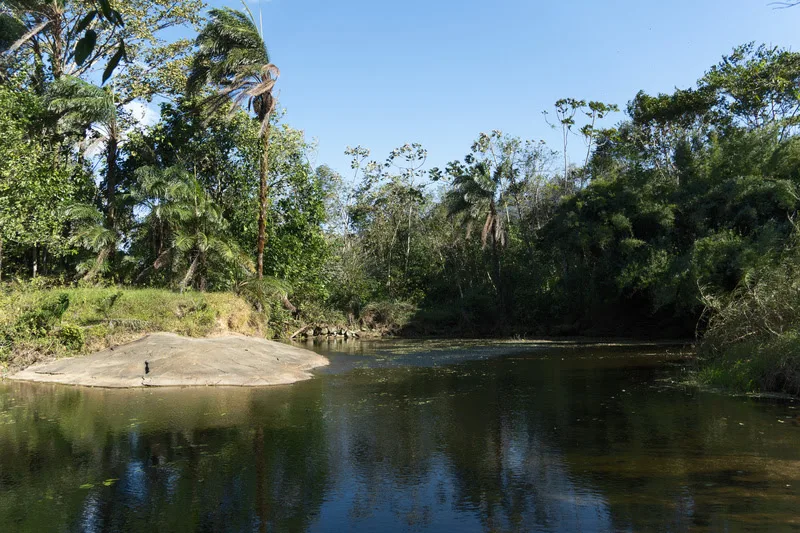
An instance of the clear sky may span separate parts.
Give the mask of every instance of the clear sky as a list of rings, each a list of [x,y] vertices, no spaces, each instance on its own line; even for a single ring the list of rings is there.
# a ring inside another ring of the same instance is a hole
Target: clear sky
[[[546,140],[557,149],[559,140],[540,114],[562,96],[598,100],[623,106],[641,89],[653,94],[688,87],[735,45],[753,41],[798,49],[800,42],[800,6],[777,11],[767,0],[571,0],[553,1],[496,0],[492,1],[408,0],[401,2],[370,0],[248,0],[257,18],[260,5],[271,59],[282,71],[278,86],[281,105],[287,109],[286,121],[319,141],[318,164],[326,163],[349,176],[349,160],[342,152],[348,144],[370,147],[374,157],[382,161],[392,148],[408,142],[420,142],[428,149],[430,166],[442,166],[449,160],[462,157],[480,132],[496,129],[526,138]],[[241,9],[239,0],[214,0],[210,3]]]

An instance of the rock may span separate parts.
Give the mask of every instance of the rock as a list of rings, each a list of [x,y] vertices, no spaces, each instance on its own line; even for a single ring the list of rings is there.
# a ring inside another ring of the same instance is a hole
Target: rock
[[[322,327],[320,330],[319,334],[324,336],[329,334],[329,329],[326,327]]]
[[[237,335],[200,339],[188,338],[166,333],[155,333],[137,341],[83,357],[67,358],[48,363],[34,365],[10,377],[15,380],[45,382],[113,388],[125,388],[149,386],[261,386],[292,383],[311,378],[310,369],[330,364],[326,358],[306,349],[264,339]]]

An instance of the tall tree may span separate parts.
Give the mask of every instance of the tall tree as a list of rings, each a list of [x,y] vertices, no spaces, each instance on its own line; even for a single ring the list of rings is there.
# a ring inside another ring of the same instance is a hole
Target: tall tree
[[[94,277],[114,254],[118,244],[117,201],[116,196],[118,171],[117,166],[119,146],[121,141],[121,132],[113,90],[101,88],[71,76],[64,76],[53,83],[48,92],[48,109],[55,114],[64,129],[78,129],[82,134],[88,126],[93,132],[94,142],[90,145],[104,144],[106,164],[104,186],[104,225],[91,224],[81,224],[77,239],[97,253],[95,264],[87,270],[86,279]],[[89,215],[89,211],[83,208],[76,210],[73,214]],[[92,215],[88,220],[96,220]]]
[[[500,256],[500,249],[505,246],[507,229],[502,210],[502,198],[504,174],[506,169],[503,165],[493,168],[488,161],[480,161],[466,166],[453,162],[448,169],[453,178],[452,188],[447,194],[446,199],[448,214],[453,217],[460,217],[469,235],[474,224],[482,224],[481,241],[484,248],[491,247],[494,284],[501,302],[501,309],[508,311],[509,305],[503,280]]]
[[[84,201],[91,197],[94,187],[91,177],[82,164],[63,164],[48,139],[38,134],[47,115],[43,98],[28,88],[11,84],[0,84],[0,158],[0,240],[3,244],[3,256],[16,262],[16,272],[22,272],[21,265],[28,261],[33,276],[46,267],[46,260],[63,257],[69,253],[63,236],[67,220],[66,206],[72,203]],[[7,262],[6,267],[15,266]]]
[[[208,260],[231,265],[246,271],[252,269],[252,263],[240,251],[232,239],[227,238],[228,223],[222,215],[222,210],[211,197],[200,182],[182,168],[176,166],[161,170],[149,166],[138,169],[139,187],[135,194],[148,213],[144,218],[143,225],[148,230],[163,237],[158,256],[152,267],[158,270],[171,263],[173,270],[182,272],[178,286],[182,291],[194,284],[201,289],[206,289]]]
[[[280,70],[271,63],[266,45],[251,12],[245,13],[227,8],[210,10],[211,19],[197,38],[198,52],[194,59],[188,82],[188,92],[194,94],[198,93],[207,85],[211,85],[216,92],[204,100],[212,111],[226,105],[233,110],[242,105],[253,112],[261,125],[260,136],[262,149],[260,167],[257,255],[257,272],[259,279],[263,277],[264,251],[266,240],[266,225],[268,206],[268,189],[270,120],[275,107],[273,91]]]

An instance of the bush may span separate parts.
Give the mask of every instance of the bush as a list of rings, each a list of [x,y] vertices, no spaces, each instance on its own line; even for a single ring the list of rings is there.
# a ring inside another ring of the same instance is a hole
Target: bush
[[[363,325],[370,328],[378,328],[385,329],[391,332],[399,332],[410,320],[417,308],[416,306],[407,302],[376,302],[369,304],[362,310],[360,320]]]
[[[741,391],[768,391],[800,394],[800,287],[800,246],[795,238],[778,263],[770,267],[766,267],[747,277],[733,293],[727,296],[705,296],[705,302],[711,315],[708,328],[699,346],[702,368],[697,376],[701,381]]]
[[[61,343],[68,349],[74,351],[79,351],[85,346],[85,338],[83,330],[78,326],[71,324],[65,324],[58,331],[57,336]]]
[[[69,307],[69,298],[67,294],[62,293],[55,298],[48,299],[37,308],[24,313],[18,320],[16,329],[18,335],[27,335],[38,336],[43,335],[50,331],[60,320]]]

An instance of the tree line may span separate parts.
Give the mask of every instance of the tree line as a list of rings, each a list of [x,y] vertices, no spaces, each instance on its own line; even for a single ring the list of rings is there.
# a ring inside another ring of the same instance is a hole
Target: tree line
[[[213,9],[203,18],[200,0],[110,3],[115,16],[93,1],[30,1],[4,2],[0,24],[0,214],[0,275],[4,279],[48,276],[69,283],[101,283],[240,293],[259,306],[273,305],[301,320],[378,321],[398,331],[423,334],[570,334],[691,335],[706,328],[709,307],[782,262],[793,244],[800,177],[798,142],[800,55],[783,48],[752,44],[739,46],[706,71],[693,87],[656,95],[636,93],[621,112],[616,104],[564,97],[543,117],[560,135],[559,147],[494,131],[480,133],[464,155],[441,168],[429,168],[427,149],[411,142],[378,159],[364,146],[347,147],[352,172],[343,175],[316,160],[315,145],[287,123],[273,93],[279,75],[254,17],[247,10]],[[137,125],[132,109],[155,99],[161,102],[159,120],[152,126]],[[198,32],[196,39],[169,39],[176,28]],[[77,46],[91,29],[92,49]]]

